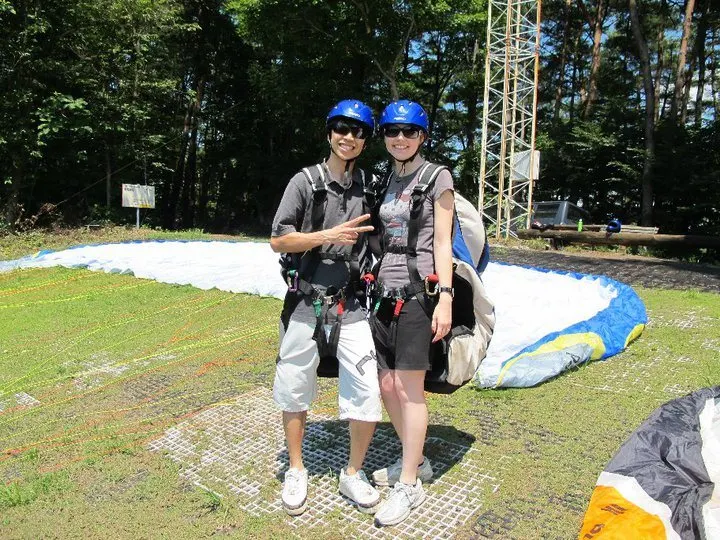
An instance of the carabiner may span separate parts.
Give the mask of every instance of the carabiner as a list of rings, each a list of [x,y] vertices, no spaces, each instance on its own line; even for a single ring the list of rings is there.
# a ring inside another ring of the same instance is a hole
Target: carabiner
[[[318,298],[316,298],[313,302],[314,312],[315,310],[315,315],[317,318],[321,317],[322,313],[322,306],[323,302]]]
[[[298,290],[299,280],[299,276],[297,270],[287,270],[287,276],[286,280],[288,287],[288,292],[295,292]]]
[[[430,274],[424,279],[425,291],[426,295],[433,297],[438,295],[439,291],[439,277],[435,274]]]

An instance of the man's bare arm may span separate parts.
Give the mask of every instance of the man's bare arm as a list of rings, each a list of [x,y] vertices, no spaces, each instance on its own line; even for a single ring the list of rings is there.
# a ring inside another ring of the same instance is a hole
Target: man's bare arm
[[[276,252],[285,253],[295,253],[307,251],[324,244],[345,245],[354,245],[357,241],[361,233],[369,232],[373,231],[373,227],[369,225],[365,226],[358,225],[370,219],[370,214],[364,214],[332,228],[309,233],[293,232],[282,236],[272,237],[270,241],[271,248]]]

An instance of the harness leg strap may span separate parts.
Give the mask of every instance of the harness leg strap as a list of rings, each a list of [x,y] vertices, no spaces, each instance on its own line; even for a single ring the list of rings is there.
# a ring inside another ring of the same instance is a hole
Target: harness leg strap
[[[393,313],[393,317],[389,327],[390,337],[389,335],[390,346],[393,351],[396,347],[397,335],[397,330],[398,322],[402,308],[404,304],[405,300],[401,297],[395,298],[395,304]]]

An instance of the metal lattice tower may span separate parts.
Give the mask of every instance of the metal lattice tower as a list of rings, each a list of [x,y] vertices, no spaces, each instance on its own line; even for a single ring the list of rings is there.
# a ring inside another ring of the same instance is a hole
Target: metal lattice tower
[[[482,133],[481,163],[479,187],[479,209],[487,223],[488,232],[496,237],[515,235],[515,229],[529,226],[532,204],[533,181],[537,179],[539,164],[539,153],[535,151],[535,140],[539,54],[541,0],[489,0]]]

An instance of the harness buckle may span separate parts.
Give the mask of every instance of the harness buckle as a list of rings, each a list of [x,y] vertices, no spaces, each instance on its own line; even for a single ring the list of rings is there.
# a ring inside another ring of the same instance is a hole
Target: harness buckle
[[[295,292],[298,290],[299,280],[298,270],[288,270],[286,280],[288,287],[288,292]]]
[[[342,301],[343,303],[346,298],[345,292],[345,288],[339,288],[332,286],[327,288],[323,297],[323,302],[329,306],[334,303]]]
[[[425,291],[426,295],[431,297],[439,295],[439,277],[435,274],[430,274],[424,279]]]

